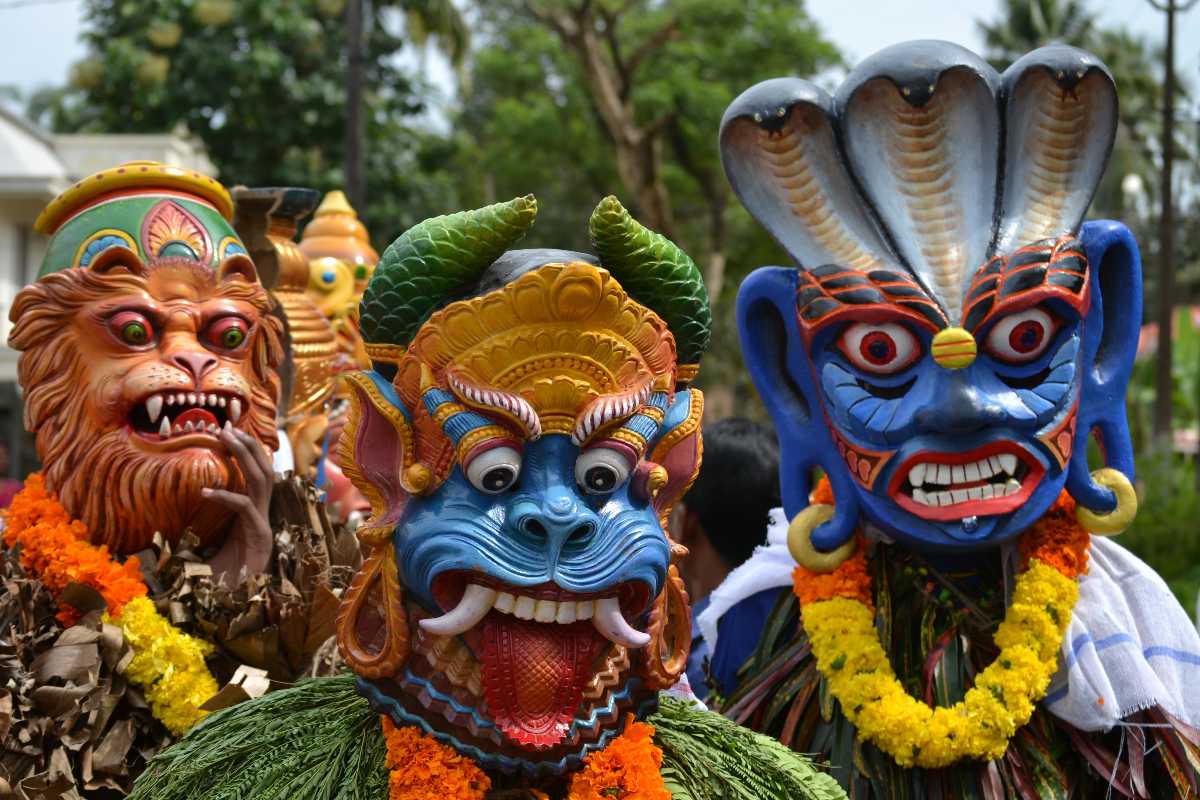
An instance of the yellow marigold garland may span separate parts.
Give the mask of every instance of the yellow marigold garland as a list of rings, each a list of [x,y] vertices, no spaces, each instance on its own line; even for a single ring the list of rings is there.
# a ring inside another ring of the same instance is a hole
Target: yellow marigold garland
[[[388,716],[380,716],[387,746],[386,764],[389,770],[389,800],[483,800],[491,785],[489,777],[471,760],[412,726],[397,728]],[[653,743],[654,727],[629,718],[624,732],[602,750],[585,756],[583,768],[572,776],[566,800],[672,800],[661,774],[663,752]],[[540,791],[530,790],[534,797],[546,797]]]
[[[1057,653],[1079,593],[1076,578],[1086,572],[1088,535],[1075,520],[1072,501],[1064,494],[1044,517],[1022,536],[1020,547],[1023,562],[1010,606],[993,639],[1000,650],[998,658],[975,677],[975,684],[955,706],[932,708],[909,695],[896,677],[875,628],[866,561],[866,542],[860,539],[855,554],[829,576],[817,576],[798,566],[794,576],[795,591],[801,602],[801,617],[820,671],[860,737],[877,745],[903,767],[941,768],[966,758],[992,761],[1003,756],[1014,733],[1028,723],[1057,666]]]
[[[90,545],[86,526],[71,517],[45,486],[40,474],[31,474],[5,514],[4,544],[11,548],[19,545],[21,564],[57,597],[71,582],[94,588],[107,602],[105,620],[120,627],[134,654],[125,672],[130,680],[143,686],[153,714],[173,733],[180,736],[206,714],[199,706],[219,690],[203,659],[212,646],[179,631],[157,612],[140,575],[137,557],[131,557],[122,564],[113,559],[105,546]],[[63,603],[57,617],[67,627],[79,620],[78,611]]]
[[[192,727],[205,713],[198,708],[218,691],[217,683],[207,667],[204,657],[214,650],[210,644],[179,631],[158,613],[149,597],[136,597],[126,605],[118,618],[105,618],[120,627],[134,654],[126,670],[127,678],[145,688],[145,696],[154,716],[175,734],[180,735]]]

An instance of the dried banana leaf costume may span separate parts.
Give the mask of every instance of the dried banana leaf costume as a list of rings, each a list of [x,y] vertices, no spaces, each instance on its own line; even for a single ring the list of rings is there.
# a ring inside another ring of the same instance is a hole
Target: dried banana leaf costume
[[[689,386],[707,342],[710,318],[705,290],[694,263],[671,242],[637,224],[613,197],[601,202],[590,223],[597,256],[556,250],[509,250],[534,223],[536,203],[526,198],[425,221],[404,234],[384,254],[362,299],[362,332],[375,369],[350,375],[353,409],[340,443],[342,467],[372,504],[372,515],[358,531],[368,554],[338,613],[338,644],[352,675],[304,684],[216,714],[153,764],[134,792],[136,800],[198,797],[292,798],[559,797],[720,798],[835,798],[843,795],[834,781],[782,746],[665,692],[680,680],[690,643],[688,598],[673,563],[684,552],[665,535],[664,518],[699,470],[702,394]],[[611,767],[632,750],[648,753],[645,722],[651,724],[658,762]],[[455,791],[443,778],[474,774]],[[586,792],[577,775],[593,775]]]
[[[745,206],[794,258],[797,267],[759,269],[740,288],[738,318],[747,365],[780,431],[788,546],[799,567],[724,710],[734,719],[775,735],[798,751],[823,754],[852,797],[1162,797],[1195,792],[1200,750],[1200,640],[1161,579],[1121,547],[1086,532],[1113,534],[1130,524],[1136,509],[1124,395],[1140,325],[1140,267],[1136,243],[1119,222],[1081,222],[1106,164],[1117,120],[1116,89],[1105,65],[1083,50],[1054,45],[1030,53],[1000,75],[975,54],[946,42],[920,41],[888,48],[858,66],[833,97],[802,79],[771,80],[749,89],[727,109],[720,135],[725,171]],[[1104,469],[1088,471],[1089,433],[1102,444]],[[810,484],[814,467],[823,469],[829,483]]]

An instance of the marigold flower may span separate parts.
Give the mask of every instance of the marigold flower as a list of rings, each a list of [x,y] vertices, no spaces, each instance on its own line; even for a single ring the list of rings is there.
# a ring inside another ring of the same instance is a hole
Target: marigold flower
[[[616,798],[627,800],[671,800],[671,794],[667,789],[661,775],[662,751],[653,743],[654,728],[648,724],[636,721],[630,715],[623,733],[608,744],[603,750],[589,754],[585,759],[584,767],[572,776],[567,800],[610,800]]]
[[[389,800],[447,800],[451,798],[466,800],[483,800],[491,785],[490,779],[472,760],[414,727],[408,726],[398,729],[387,715],[381,717],[387,749],[386,764],[389,770]]]

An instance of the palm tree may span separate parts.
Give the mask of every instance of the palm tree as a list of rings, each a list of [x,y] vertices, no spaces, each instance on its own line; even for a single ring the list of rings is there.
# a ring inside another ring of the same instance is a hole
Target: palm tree
[[[999,19],[993,22],[977,21],[977,25],[984,38],[989,57],[998,68],[1003,68],[1030,50],[1055,41],[1082,47],[1091,41],[1096,25],[1096,15],[1080,0],[1004,0]]]

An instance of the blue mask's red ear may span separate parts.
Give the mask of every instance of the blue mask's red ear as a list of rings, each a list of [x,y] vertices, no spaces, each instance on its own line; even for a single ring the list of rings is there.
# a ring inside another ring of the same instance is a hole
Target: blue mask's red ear
[[[796,306],[798,275],[795,269],[772,267],[756,270],[740,286],[737,303],[737,320],[744,360],[759,393],[773,418],[781,446],[781,494],[789,520],[808,505],[812,468],[820,466],[828,476],[837,501],[834,517],[816,528],[811,541],[819,551],[832,551],[852,537],[859,517],[859,505],[853,480],[840,456],[825,421],[811,363],[800,333]]]
[[[1132,234],[1124,225],[1111,221],[1094,221],[1082,225],[1080,237],[1085,247],[1089,265],[1090,306],[1083,324],[1080,398],[1072,456],[1068,466],[1067,489],[1077,502],[1100,513],[1111,512],[1116,506],[1115,494],[1092,479],[1087,461],[1088,433],[1095,432],[1101,445],[1106,465],[1123,473],[1132,481],[1134,474],[1133,452],[1126,411],[1126,391],[1136,352],[1142,316],[1141,271],[1139,251]]]

